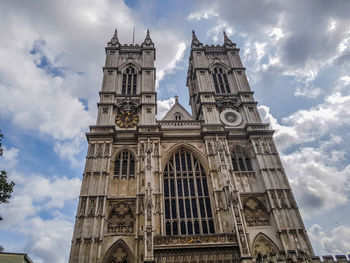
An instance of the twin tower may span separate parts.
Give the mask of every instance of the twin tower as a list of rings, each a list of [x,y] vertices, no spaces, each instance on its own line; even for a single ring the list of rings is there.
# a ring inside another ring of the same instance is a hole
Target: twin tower
[[[289,255],[305,258],[314,254],[296,203],[272,137],[273,133],[268,124],[262,122],[239,55],[239,50],[224,32],[224,41],[222,45],[202,45],[193,31],[187,78],[192,115],[177,101],[161,121],[156,119],[157,105],[155,86],[156,70],[154,64],[156,51],[148,30],[142,45],[121,45],[116,32],[106,47],[106,61],[103,70],[103,80],[96,125],[92,125],[87,135],[88,147],[69,261],[71,263],[135,263],[144,262],[199,263],[258,262],[272,257],[284,260]]]

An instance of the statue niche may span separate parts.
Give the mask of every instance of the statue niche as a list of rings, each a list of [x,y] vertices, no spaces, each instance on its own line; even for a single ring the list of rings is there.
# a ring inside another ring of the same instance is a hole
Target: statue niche
[[[110,206],[111,208],[108,218],[107,223],[107,233],[109,234],[120,233],[133,233],[134,231],[134,224],[135,218],[131,202],[135,202],[133,201],[128,201],[130,202],[122,201],[118,201],[116,202],[112,202]]]
[[[268,225],[270,224],[269,220],[269,216],[266,208],[262,202],[257,199],[252,197],[249,197],[245,200],[244,201],[243,206],[245,219],[248,226],[263,226]]]

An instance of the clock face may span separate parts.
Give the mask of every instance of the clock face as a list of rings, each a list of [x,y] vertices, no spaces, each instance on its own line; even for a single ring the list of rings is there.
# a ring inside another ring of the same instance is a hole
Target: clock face
[[[222,111],[220,115],[221,122],[228,126],[235,127],[233,126],[237,126],[241,124],[243,119],[242,118],[241,114],[235,110],[229,109]]]
[[[132,112],[128,111],[118,110],[118,111],[115,118],[115,123],[121,128],[131,128],[136,127],[139,121],[139,117],[137,113]]]

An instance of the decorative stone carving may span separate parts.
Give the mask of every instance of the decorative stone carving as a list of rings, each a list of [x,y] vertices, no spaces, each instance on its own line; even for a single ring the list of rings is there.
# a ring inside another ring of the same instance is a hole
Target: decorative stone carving
[[[95,214],[96,202],[95,197],[90,197],[89,199],[89,203],[87,215],[90,217],[94,216]]]
[[[174,245],[182,245],[200,243],[200,244],[213,243],[220,243],[224,244],[231,243],[237,243],[237,239],[235,234],[213,234],[211,235],[205,235],[183,236],[154,236],[154,245],[156,246],[169,245],[173,244]]]
[[[154,142],[154,155],[157,156],[159,155],[159,145],[157,141],[155,144]]]
[[[292,194],[291,190],[286,190],[287,197],[290,208],[291,207],[295,208],[296,206],[296,204],[292,195]]]
[[[278,250],[275,244],[268,238],[263,234],[261,233],[259,234],[258,234],[253,243],[252,248],[252,252],[253,256],[257,258],[269,255],[271,253],[276,253]]]
[[[143,195],[139,195],[139,206],[138,210],[139,208],[139,213],[144,213],[144,196]]]
[[[243,211],[247,225],[250,226],[259,226],[268,225],[270,224],[269,220],[269,216],[266,208],[262,202],[257,199],[252,197],[248,197],[248,198],[244,200],[243,207]]]
[[[98,144],[95,157],[97,158],[101,158],[103,154],[103,144]]]
[[[272,201],[273,207],[278,208],[279,207],[278,204],[276,195],[275,191],[272,191],[270,192]]]
[[[115,243],[109,251],[107,255],[105,261],[104,259],[103,263],[127,263],[134,262],[131,255],[130,250],[124,242],[119,240],[117,243]]]
[[[104,198],[103,197],[99,197],[98,208],[98,212],[97,213],[98,215],[102,215],[103,213],[103,208]]]
[[[95,145],[94,144],[90,144],[89,147],[88,153],[88,157],[93,157],[94,155]]]
[[[80,216],[84,216],[85,214],[86,208],[86,204],[87,200],[86,202],[86,197],[82,197],[81,200],[81,204],[80,208],[79,213]]]
[[[145,202],[145,206],[147,213],[147,221],[151,222],[152,216],[152,206],[153,208],[152,199],[152,195],[151,193],[152,191],[150,183],[147,184],[146,197]]]
[[[124,111],[133,112],[137,111],[139,107],[139,103],[135,102],[137,101],[130,100],[130,98],[126,98],[122,100],[120,100],[118,101],[116,107],[117,105],[117,109],[120,110]]]
[[[135,200],[130,201],[126,201],[122,200],[124,201],[119,201],[111,202],[110,206],[110,210],[107,222],[107,232],[108,234],[125,233],[133,233],[134,231],[134,227],[135,217],[134,212],[135,204]]]
[[[147,250],[150,251],[152,250],[152,226],[147,226],[146,233],[146,238]]]
[[[220,112],[224,110],[225,109],[233,109],[237,111],[239,110],[240,103],[239,105],[237,98],[231,98],[227,96],[224,97],[220,99],[216,100],[216,106],[219,110]]]
[[[104,157],[109,157],[110,148],[110,144],[108,142],[105,146]]]
[[[280,203],[282,207],[283,208],[284,208],[288,207],[285,196],[283,190],[277,190],[277,194],[280,201]]]
[[[214,152],[213,145],[214,147],[213,143],[215,143],[211,140],[208,140],[207,147],[208,145],[208,154],[210,155],[214,155]]]

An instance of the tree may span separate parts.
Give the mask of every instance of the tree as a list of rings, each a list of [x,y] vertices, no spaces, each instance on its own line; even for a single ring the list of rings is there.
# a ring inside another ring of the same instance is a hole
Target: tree
[[[13,193],[13,188],[15,184],[13,181],[9,182],[7,180],[7,174],[5,170],[2,170],[0,173],[0,204],[3,203],[8,203],[8,201],[11,197],[12,191]],[[0,131],[0,156],[4,155],[3,154],[3,151],[1,139],[3,138],[3,134],[1,134],[1,129]],[[1,222],[2,218],[0,215],[0,220]]]

